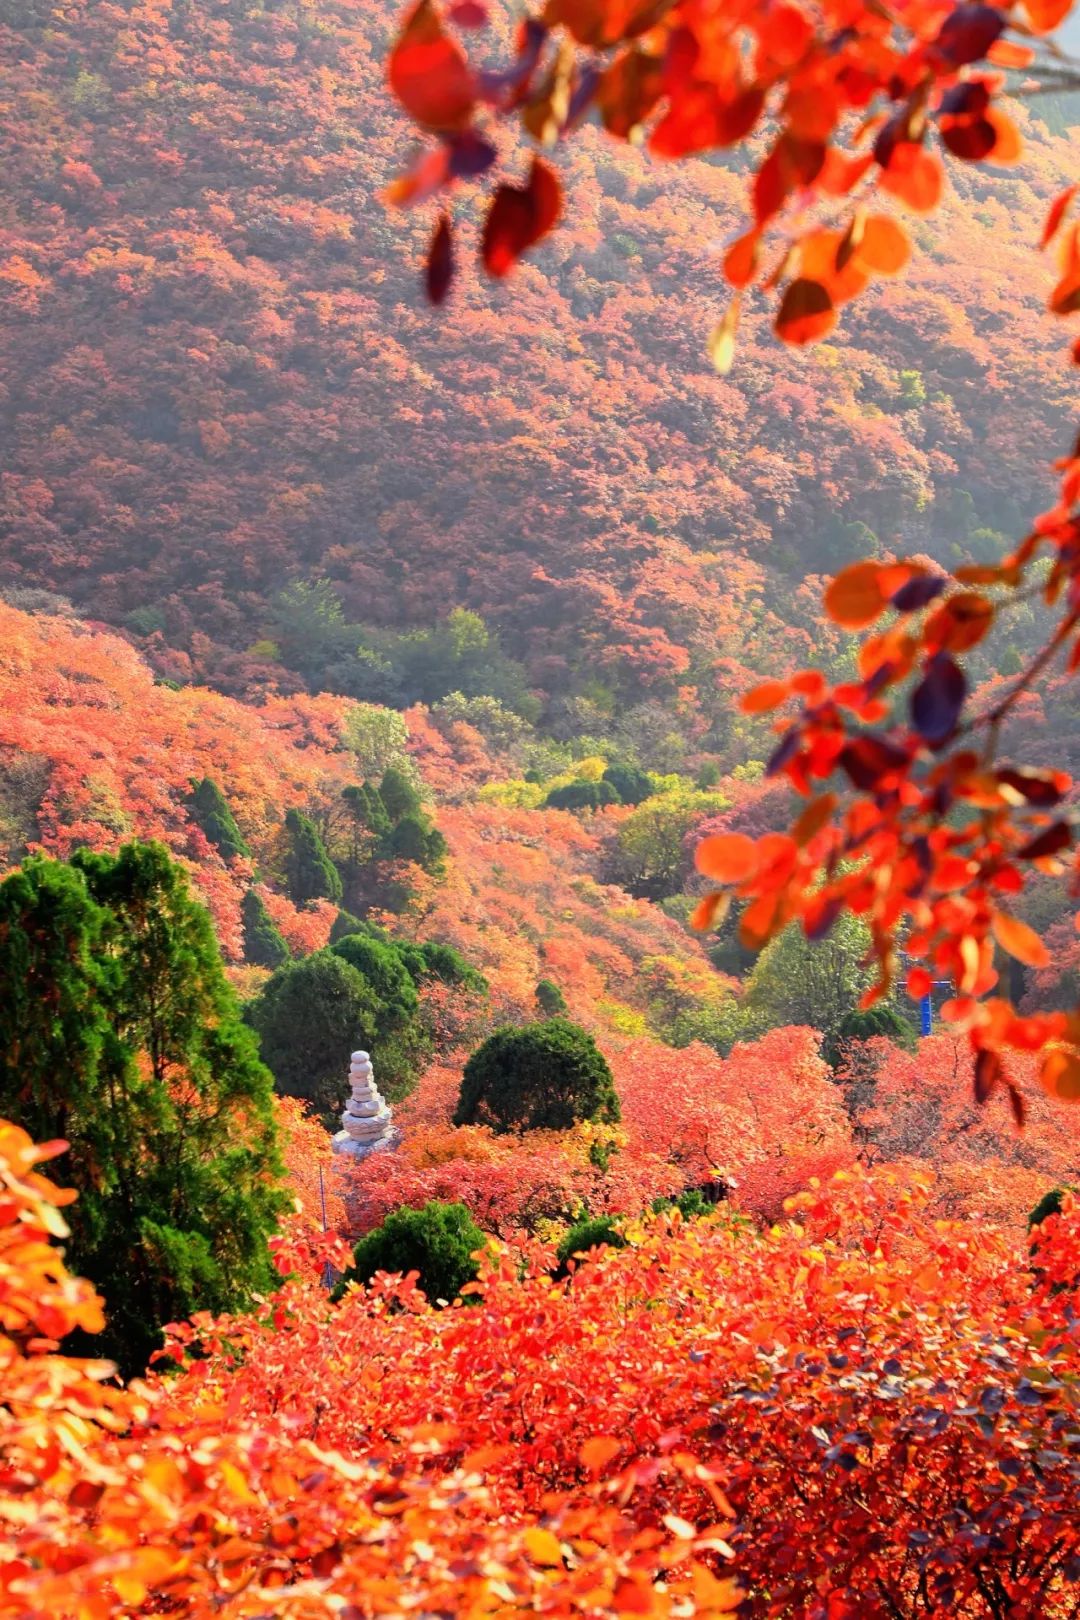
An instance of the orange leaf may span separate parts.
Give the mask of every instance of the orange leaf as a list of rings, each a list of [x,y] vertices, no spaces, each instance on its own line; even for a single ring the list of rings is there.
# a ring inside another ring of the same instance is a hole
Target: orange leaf
[[[856,255],[863,264],[876,273],[891,276],[899,273],[905,266],[910,256],[909,238],[903,228],[887,215],[871,215],[866,221],[861,240],[856,249]]]
[[[738,883],[751,876],[758,867],[758,852],[754,841],[744,834],[732,833],[711,836],[701,841],[695,851],[695,865],[700,872],[722,883]]]
[[[760,683],[742,696],[739,702],[740,709],[744,714],[751,715],[768,712],[778,707],[787,700],[791,693],[790,683],[786,681],[773,680]]]
[[[1062,22],[1072,9],[1075,0],[1025,0],[1025,9],[1035,33],[1044,34],[1051,32]]]
[[[1014,122],[998,107],[992,106],[985,112],[985,118],[996,134],[996,140],[992,150],[988,157],[988,161],[998,165],[1011,165],[1019,162],[1023,154],[1023,144],[1019,131]]]
[[[1028,67],[1034,59],[1035,54],[1032,48],[1015,41],[1000,38],[992,43],[986,53],[986,59],[995,65],[1003,68],[1022,69]]]
[[[1077,185],[1073,184],[1058,194],[1051,206],[1047,216],[1039,248],[1045,250],[1056,235],[1064,219],[1066,213],[1078,189]]]
[[[939,160],[912,141],[901,141],[895,146],[888,164],[882,175],[882,186],[918,213],[931,213],[940,203],[942,188],[942,169]]]
[[[727,891],[717,891],[701,899],[691,916],[690,925],[695,931],[704,932],[722,922],[730,907],[731,897]]]
[[[855,630],[865,628],[876,620],[885,609],[887,599],[882,586],[882,570],[879,564],[868,561],[860,561],[845,568],[832,579],[824,594],[824,608],[830,619],[845,628]]]
[[[1049,1052],[1044,1058],[1040,1072],[1040,1081],[1049,1094],[1068,1101],[1080,1101],[1080,1053],[1057,1049]]]
[[[611,1599],[611,1610],[616,1614],[641,1614],[650,1615],[656,1612],[652,1585],[623,1577],[618,1581]]]
[[[388,79],[394,94],[417,123],[436,130],[457,129],[468,123],[475,100],[475,85],[465,57],[459,46],[444,31],[432,0],[421,0],[408,18],[389,58]]]
[[[592,1473],[600,1473],[622,1449],[622,1441],[610,1436],[593,1436],[585,1441],[580,1448],[579,1457],[582,1465]]]
[[[522,1539],[527,1553],[532,1562],[540,1566],[553,1567],[561,1565],[563,1561],[563,1552],[559,1540],[550,1530],[533,1526],[524,1531]]]
[[[705,1565],[695,1562],[692,1568],[693,1592],[695,1612],[699,1614],[732,1614],[738,1611],[746,1594],[733,1578],[717,1578]]]
[[[775,330],[782,340],[797,346],[816,341],[828,334],[836,325],[836,311],[827,288],[819,282],[801,277],[791,283],[786,290],[775,323]]]
[[[995,939],[1002,949],[1022,963],[1033,968],[1041,968],[1047,966],[1050,960],[1049,953],[1043,941],[1030,926],[1004,913],[995,912],[992,918],[991,925]]]
[[[748,285],[753,279],[757,270],[760,252],[760,234],[755,230],[751,230],[738,238],[727,248],[723,261],[723,272],[730,284],[738,288]]]

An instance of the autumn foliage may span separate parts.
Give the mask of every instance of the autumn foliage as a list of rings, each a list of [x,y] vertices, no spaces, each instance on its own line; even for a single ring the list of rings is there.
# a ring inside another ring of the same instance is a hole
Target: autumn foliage
[[[664,1216],[633,1231],[630,1246],[552,1283],[543,1249],[525,1261],[498,1249],[484,1260],[473,1304],[433,1309],[406,1279],[382,1277],[333,1306],[316,1275],[326,1254],[287,1237],[279,1262],[301,1269],[252,1317],[177,1325],[168,1348],[183,1370],[116,1389],[104,1364],[69,1360],[56,1342],[75,1323],[93,1329],[97,1302],[68,1277],[49,1238],[64,1235],[55,1189],[33,1168],[43,1155],[13,1126],[0,1137],[3,1462],[6,1493],[0,1614],[93,1620],[165,1612],[302,1617],[448,1609],[461,1616],[506,1615],[537,1606],[553,1616],[740,1614],[768,1616],[1066,1616],[1074,1613],[1077,1563],[1073,1288],[1080,1234],[1071,1200],[1041,1228],[1037,1267],[989,1226],[927,1221],[919,1179],[894,1173],[842,1177],[795,1200],[788,1220],[761,1234],[720,1218],[689,1224]]]

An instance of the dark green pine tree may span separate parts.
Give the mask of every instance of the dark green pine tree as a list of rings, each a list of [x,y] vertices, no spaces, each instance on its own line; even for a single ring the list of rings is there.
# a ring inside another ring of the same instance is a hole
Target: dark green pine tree
[[[205,777],[193,784],[192,792],[188,801],[192,817],[207,839],[227,862],[240,856],[250,857],[251,851],[238,826],[227,802],[219,787],[212,779]]]
[[[94,1282],[106,1300],[108,1327],[92,1352],[112,1356],[127,1375],[143,1369],[165,1323],[204,1308],[217,1312],[240,1307],[275,1283],[267,1241],[288,1201],[281,1189],[269,1073],[258,1060],[253,1037],[241,1022],[207,914],[191,897],[185,875],[161,845],[130,844],[114,857],[81,851],[69,865],[37,858],[0,885],[0,1108],[38,1139],[65,1137],[71,1147],[50,1172],[81,1195],[69,1211],[69,1264]]]
[[[395,825],[384,843],[384,851],[388,858],[412,862],[433,873],[437,873],[444,863],[447,850],[445,839],[425,814],[410,813],[402,817]]]
[[[275,969],[290,959],[290,951],[284,939],[270,915],[262,898],[252,888],[245,893],[241,907],[245,959],[251,965]]]
[[[285,837],[284,876],[289,895],[295,904],[301,905],[325,897],[336,903],[342,899],[343,889],[341,878],[327,852],[321,836],[311,819],[299,811],[290,808],[285,817]]]
[[[378,792],[390,822],[395,825],[405,816],[418,814],[421,810],[421,800],[417,789],[401,769],[391,766],[384,772]]]

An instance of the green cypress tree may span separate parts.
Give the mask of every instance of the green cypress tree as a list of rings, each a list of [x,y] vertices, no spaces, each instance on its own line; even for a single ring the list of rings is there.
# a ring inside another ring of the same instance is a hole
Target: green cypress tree
[[[259,1062],[224,972],[209,917],[191,897],[185,875],[161,845],[130,844],[114,856],[79,852],[70,864],[35,860],[0,886],[0,982],[15,991],[0,998],[0,1110],[40,1139],[63,1134],[71,1148],[53,1172],[81,1193],[70,1213],[69,1263],[95,1283],[106,1299],[108,1324],[101,1348],[129,1374],[143,1368],[164,1324],[203,1308],[219,1311],[240,1307],[275,1282],[267,1241],[287,1201],[280,1189],[270,1076]]]
[[[417,789],[400,768],[391,766],[384,772],[379,789],[380,798],[391,823],[396,825],[404,816],[415,815],[421,811],[421,800]]]
[[[309,1101],[328,1126],[339,1116],[348,1095],[348,1066],[351,1052],[359,1047],[375,1051],[381,1087],[387,1077],[378,1044],[380,1005],[372,987],[357,969],[330,950],[323,950],[279,968],[245,1010],[245,1018],[258,1034],[262,1059],[272,1071],[277,1092]]]
[[[467,1061],[453,1121],[454,1125],[486,1125],[498,1133],[536,1129],[565,1130],[584,1119],[616,1123],[620,1118],[620,1108],[610,1067],[588,1032],[564,1018],[557,1017],[522,1027],[506,1026],[496,1030]]]
[[[262,899],[253,889],[249,889],[244,896],[241,907],[245,960],[252,965],[274,969],[290,959],[289,948],[269,913]]]
[[[188,801],[192,817],[210,843],[215,846],[226,861],[241,857],[250,857],[251,851],[238,826],[227,802],[219,787],[212,779],[205,777],[195,783]]]
[[[377,838],[381,839],[389,833],[392,823],[378,786],[366,782],[360,790],[367,824]]]
[[[323,897],[339,903],[343,895],[342,881],[327,852],[321,836],[311,819],[298,810],[290,809],[285,816],[286,849],[284,859],[284,876],[289,895],[295,904],[303,905]]]

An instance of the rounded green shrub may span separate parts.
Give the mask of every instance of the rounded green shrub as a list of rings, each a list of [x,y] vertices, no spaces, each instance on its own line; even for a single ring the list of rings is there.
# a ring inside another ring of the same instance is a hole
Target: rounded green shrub
[[[554,788],[549,792],[544,802],[544,807],[566,810],[594,809],[621,802],[616,789],[607,781],[596,782],[578,779]]]
[[[655,791],[649,774],[636,765],[614,763],[606,767],[601,781],[607,783],[617,794],[620,801],[624,804],[633,806],[642,802]]]
[[[562,1016],[568,1011],[566,1000],[560,987],[550,979],[544,978],[537,983],[535,991],[535,999],[542,1013],[547,1017]]]
[[[430,1302],[452,1301],[466,1284],[476,1279],[479,1269],[478,1253],[484,1248],[485,1236],[473,1220],[466,1206],[460,1203],[443,1203],[432,1199],[420,1209],[400,1207],[355,1246],[352,1266],[343,1276],[334,1296],[339,1297],[349,1282],[367,1283],[379,1272],[406,1274],[414,1270],[419,1273],[418,1284]]]
[[[1069,1186],[1058,1186],[1048,1191],[1031,1210],[1028,1217],[1028,1228],[1030,1232],[1040,1227],[1047,1218],[1060,1213],[1065,1193],[1077,1190]]]
[[[595,1248],[604,1245],[610,1248],[619,1249],[627,1246],[626,1239],[610,1216],[585,1217],[569,1229],[556,1249],[558,1267],[554,1274],[558,1278],[569,1274],[569,1261],[573,1258],[579,1258]]]
[[[494,1032],[466,1063],[454,1123],[487,1125],[496,1132],[536,1129],[566,1130],[582,1119],[616,1123],[621,1116],[611,1070],[591,1036],[584,1029],[559,1017],[522,1027],[506,1026]]]

